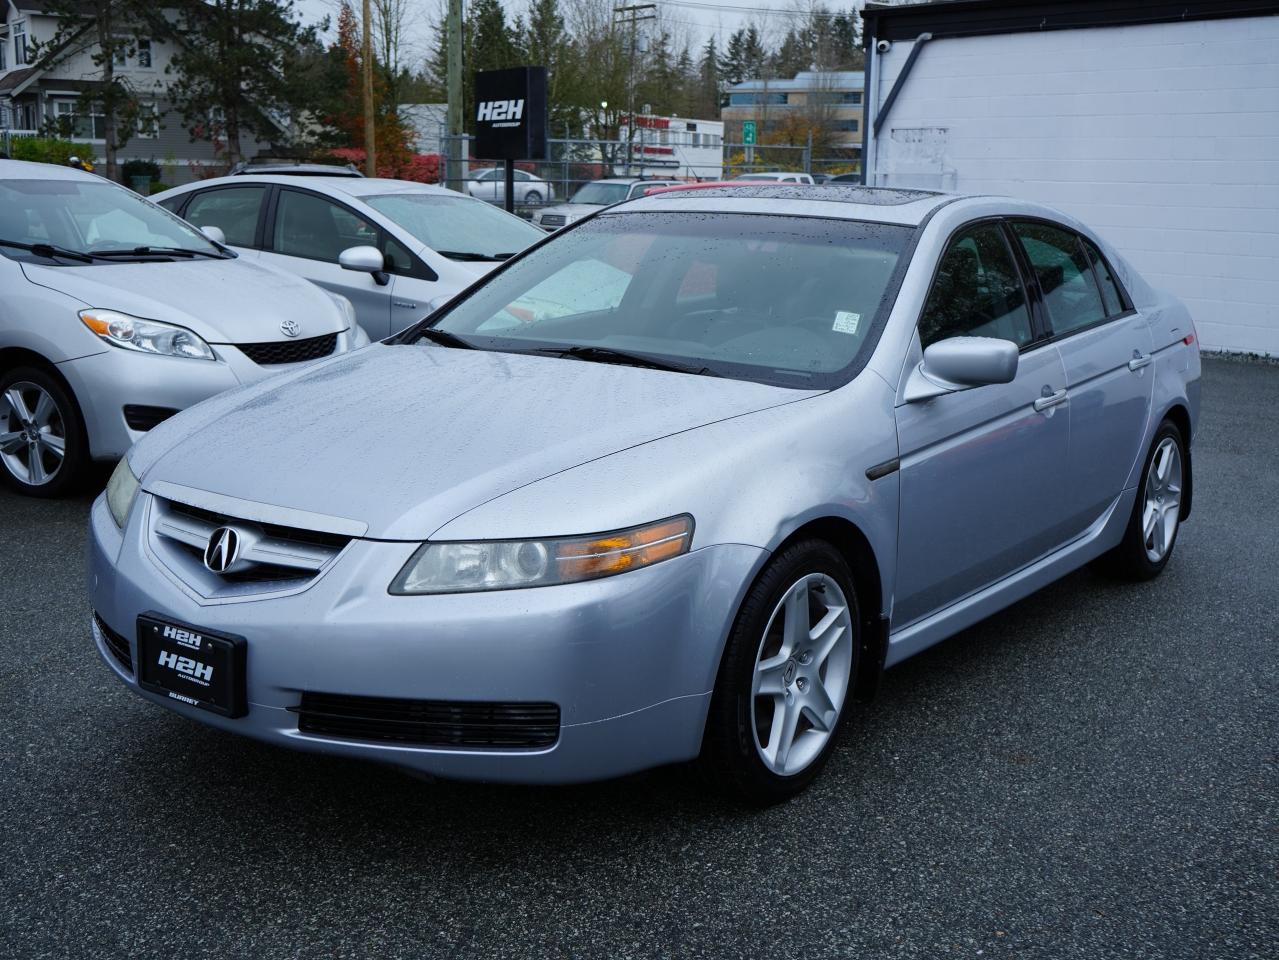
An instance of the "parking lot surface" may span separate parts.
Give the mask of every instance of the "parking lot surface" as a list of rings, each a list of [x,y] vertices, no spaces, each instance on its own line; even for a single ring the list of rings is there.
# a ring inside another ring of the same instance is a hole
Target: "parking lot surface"
[[[943,956],[1273,958],[1279,938],[1279,626],[1279,366],[1205,360],[1204,415],[1195,448],[1195,508],[1166,574],[1149,584],[1123,586],[1082,571],[889,672],[880,700],[856,713],[823,777],[795,802],[765,811],[742,811],[711,795],[683,768],[582,788],[530,789],[424,782],[378,766],[282,751],[211,730],[141,701],[117,682],[92,648],[82,578],[86,498],[58,504],[0,496],[0,957],[939,957]]]

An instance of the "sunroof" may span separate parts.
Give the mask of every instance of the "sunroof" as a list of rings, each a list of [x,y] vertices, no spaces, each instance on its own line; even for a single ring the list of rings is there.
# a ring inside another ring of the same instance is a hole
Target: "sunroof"
[[[684,194],[679,191],[663,192],[662,197],[677,197],[685,195],[689,197],[714,198],[718,197],[801,200],[855,203],[876,206],[902,205],[938,196],[940,192],[921,190],[869,187],[854,185],[829,185],[819,186],[799,184],[744,184],[740,186],[710,187],[688,191]]]

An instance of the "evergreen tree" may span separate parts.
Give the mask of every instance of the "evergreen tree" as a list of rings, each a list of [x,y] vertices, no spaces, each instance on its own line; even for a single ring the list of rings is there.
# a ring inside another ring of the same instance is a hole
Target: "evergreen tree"
[[[721,84],[720,61],[714,36],[712,36],[703,48],[696,79],[697,88],[694,100],[696,105],[693,112],[700,118],[709,119],[719,119],[721,104]]]

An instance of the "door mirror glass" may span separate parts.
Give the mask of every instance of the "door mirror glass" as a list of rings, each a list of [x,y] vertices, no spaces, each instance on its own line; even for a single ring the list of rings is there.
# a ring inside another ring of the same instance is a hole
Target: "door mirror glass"
[[[375,246],[360,245],[343,250],[339,256],[339,264],[343,269],[368,273],[378,273],[383,271],[385,266],[385,259],[383,255]]]
[[[924,358],[908,380],[904,400],[911,402],[978,386],[1011,382],[1016,376],[1019,358],[1018,346],[1010,341],[993,338],[961,336],[946,339],[930,345],[924,351]]]

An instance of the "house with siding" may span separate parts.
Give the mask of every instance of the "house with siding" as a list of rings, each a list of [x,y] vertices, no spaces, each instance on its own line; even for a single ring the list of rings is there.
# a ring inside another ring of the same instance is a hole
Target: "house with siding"
[[[104,118],[91,95],[101,71],[93,62],[95,44],[91,25],[54,51],[35,56],[39,44],[47,43],[58,35],[58,18],[42,0],[0,0],[0,146],[7,138],[30,136],[57,129],[95,149],[98,163],[104,161]],[[165,96],[171,78],[165,71],[177,49],[173,40],[143,37],[115,62],[116,75],[131,89],[143,108],[140,128],[117,153],[120,164],[130,159],[152,160],[162,166],[164,180],[174,185],[191,181],[205,169],[223,162],[213,142],[192,139],[181,115]],[[266,146],[245,133],[241,148],[251,158]],[[287,125],[282,119],[278,124],[282,138],[288,134]]]

